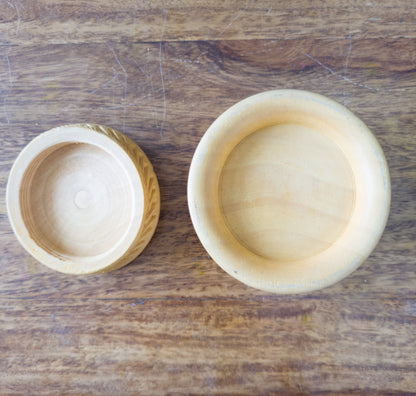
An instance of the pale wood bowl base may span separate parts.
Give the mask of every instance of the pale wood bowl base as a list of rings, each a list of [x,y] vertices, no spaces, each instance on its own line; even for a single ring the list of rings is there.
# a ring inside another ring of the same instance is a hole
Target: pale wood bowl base
[[[51,254],[75,258],[101,255],[113,248],[127,231],[130,222],[134,198],[126,173],[112,155],[94,145],[82,143],[70,143],[51,147],[46,150],[33,161],[24,176],[20,197],[23,218],[30,234],[36,242]]]
[[[323,135],[308,127],[294,124],[279,124],[256,131],[244,139],[233,149],[223,168],[219,187],[221,208],[227,224],[232,233],[244,246],[257,255],[278,261],[294,261],[315,255],[327,248],[336,241],[350,219],[355,197],[355,184],[349,163],[337,145]]]

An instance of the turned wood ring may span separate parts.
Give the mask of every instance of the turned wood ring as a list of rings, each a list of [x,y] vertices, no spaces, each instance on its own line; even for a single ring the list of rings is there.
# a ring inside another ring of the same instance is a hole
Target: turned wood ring
[[[139,255],[151,239],[158,222],[160,206],[160,195],[157,179],[150,162],[141,149],[130,139],[114,129],[93,124],[81,124],[58,127],[41,134],[26,146],[14,163],[9,178],[6,198],[9,217],[16,236],[25,249],[40,262],[57,271],[73,274],[85,274],[105,272],[122,267]]]
[[[230,275],[252,287],[276,293],[294,293],[310,291],[328,286],[347,276],[365,260],[375,247],[385,227],[390,205],[390,184],[387,164],[382,150],[375,138],[363,122],[343,106],[323,96],[304,91],[290,90],[276,90],[262,93],[248,98],[234,105],[220,116],[208,129],[198,145],[191,164],[188,183],[188,203],[193,224],[200,240],[211,257]]]

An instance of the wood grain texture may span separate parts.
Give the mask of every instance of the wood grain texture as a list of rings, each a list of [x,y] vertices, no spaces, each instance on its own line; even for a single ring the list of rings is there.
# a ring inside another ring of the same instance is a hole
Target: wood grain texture
[[[308,37],[328,39],[342,38],[349,34],[353,34],[363,38],[415,38],[414,22],[416,15],[416,4],[411,0],[396,0],[375,2],[359,0],[353,0],[343,3],[338,0],[313,1],[297,0],[288,2],[245,0],[206,1],[202,0],[176,0],[136,1],[132,0],[111,2],[105,1],[95,4],[90,4],[76,0],[65,1],[62,5],[51,0],[29,1],[17,1],[5,3],[1,18],[7,33],[7,42],[19,44],[23,41],[33,43],[45,42],[65,44],[69,42],[75,43],[116,41],[123,42],[130,41],[137,42],[217,40],[266,39],[273,40],[279,37],[286,39]]]
[[[16,0],[0,2],[0,270],[0,394],[72,395],[85,394],[340,394],[401,395],[416,393],[415,351],[416,341],[416,123],[414,113],[416,98],[416,53],[415,2],[398,0],[373,1],[217,2],[86,2],[75,0],[62,2]],[[197,238],[189,217],[186,199],[187,174],[194,149],[211,122],[228,107],[251,94],[277,88],[296,88],[318,92],[347,106],[367,124],[383,147],[391,171],[392,207],[386,230],[374,253],[354,274],[330,288],[304,295],[280,297],[250,289],[227,275],[209,258]],[[5,188],[9,171],[20,150],[39,133],[59,125],[84,122],[108,125],[125,133],[146,152],[158,176],[161,194],[161,218],[151,243],[133,263],[113,273],[72,278],[49,270],[27,255],[14,237],[6,216]]]

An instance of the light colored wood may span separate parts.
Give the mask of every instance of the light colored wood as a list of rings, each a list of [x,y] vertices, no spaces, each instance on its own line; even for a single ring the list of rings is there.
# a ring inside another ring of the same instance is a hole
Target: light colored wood
[[[340,236],[349,222],[354,206],[356,187],[349,164],[340,148],[322,133],[303,125],[300,116],[297,124],[293,123],[278,124],[262,128],[243,139],[231,152],[223,168],[218,188],[221,208],[227,225],[235,237],[248,249],[260,256],[281,262],[294,262],[318,254],[332,245]]]
[[[108,271],[122,267],[138,256],[151,239],[158,221],[160,204],[158,183],[149,160],[139,147],[131,140],[116,130],[98,125],[82,124],[55,128],[38,136],[19,155],[10,173],[7,191],[7,202],[9,217],[15,233],[22,245],[38,260],[52,269],[71,274],[88,274]]]
[[[415,346],[416,342],[416,137],[416,55],[415,2],[411,0],[245,1],[92,1],[13,0],[0,2],[0,395],[70,396],[89,395],[326,395],[406,396],[416,390]],[[224,110],[252,94],[280,88],[297,88],[320,93],[348,107],[370,128],[383,148],[389,166],[392,189],[391,211],[385,232],[371,256],[346,279],[322,290],[295,295],[278,295],[251,288],[227,274],[209,257],[193,229],[187,205],[186,188],[191,159],[204,132]],[[70,276],[50,270],[23,250],[8,222],[5,201],[6,185],[12,164],[21,150],[40,133],[58,125],[93,122],[114,127],[136,141],[152,162],[161,188],[161,216],[153,238],[143,252],[131,264],[111,273],[87,276]]]
[[[388,169],[382,150],[374,137],[365,125],[343,106],[322,96],[299,90],[276,90],[255,95],[236,104],[220,116],[207,131],[196,150],[191,166],[188,184],[188,198],[191,217],[198,236],[210,255],[225,271],[248,285],[277,293],[305,292],[328,286],[347,276],[369,256],[380,238],[386,223],[390,206],[390,185]]]

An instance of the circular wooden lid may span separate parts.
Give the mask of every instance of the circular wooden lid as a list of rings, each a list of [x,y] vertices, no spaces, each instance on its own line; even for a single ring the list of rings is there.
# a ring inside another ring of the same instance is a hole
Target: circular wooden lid
[[[384,229],[390,206],[390,185],[387,165],[381,148],[367,127],[345,107],[325,97],[304,91],[282,90],[262,93],[239,102],[224,113],[212,124],[200,142],[192,161],[188,184],[188,199],[192,221],[202,244],[217,263],[231,275],[250,286],[278,293],[305,292],[330,285],[346,276],[361,264],[374,248]]]
[[[73,274],[84,274],[105,272],[122,267],[138,256],[151,239],[158,221],[160,206],[160,197],[158,183],[151,164],[141,149],[130,139],[116,130],[98,125],[83,124],[58,127],[39,135],[21,152],[14,164],[10,174],[7,189],[7,206],[10,220],[15,233],[23,247],[40,262],[57,271]]]

